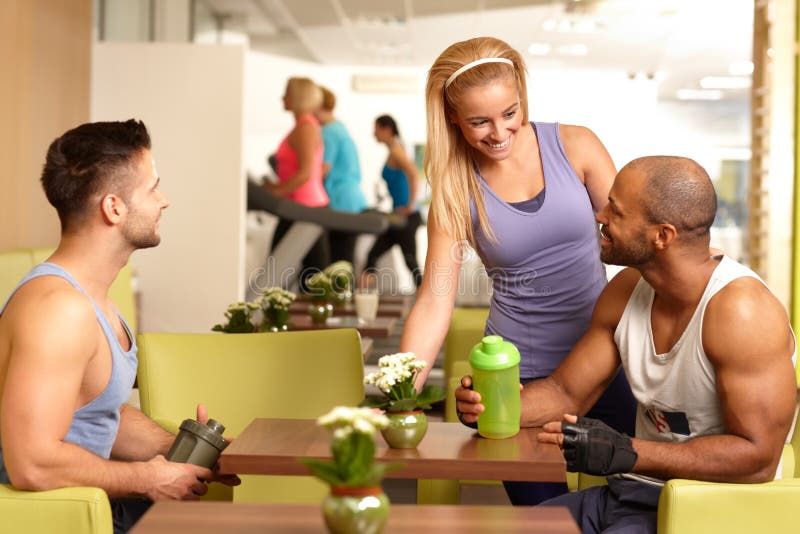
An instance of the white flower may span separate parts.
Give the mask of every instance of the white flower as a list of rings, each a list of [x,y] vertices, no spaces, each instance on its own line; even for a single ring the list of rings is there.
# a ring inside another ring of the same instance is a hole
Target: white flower
[[[385,355],[379,359],[379,367],[378,371],[371,373],[365,377],[364,382],[369,385],[374,385],[387,394],[391,392],[393,386],[401,383],[413,381],[418,371],[426,366],[426,362],[417,360],[413,353],[408,352]]]
[[[245,302],[238,302],[228,306],[227,311],[231,312],[238,311],[245,311],[248,309],[256,309],[251,306],[251,303]]]
[[[372,408],[361,408],[355,407],[337,406],[327,413],[317,419],[317,423],[321,426],[332,428],[333,430],[334,439],[340,439],[349,436],[352,432],[373,435],[376,429],[383,428],[387,426],[389,422],[385,415],[376,413]]]

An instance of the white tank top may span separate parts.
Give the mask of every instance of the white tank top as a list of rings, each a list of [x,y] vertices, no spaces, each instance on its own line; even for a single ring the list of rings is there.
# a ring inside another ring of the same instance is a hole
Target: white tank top
[[[614,337],[633,394],[638,402],[635,437],[646,440],[665,442],[682,442],[699,436],[725,433],[722,409],[717,395],[715,369],[706,356],[702,341],[702,327],[706,308],[710,299],[733,280],[743,277],[753,277],[764,283],[758,275],[748,268],[724,256],[713,272],[692,317],[678,341],[666,354],[656,354],[652,335],[651,312],[655,291],[644,279],[640,279],[631,295],[615,332]],[[637,475],[626,475],[633,478],[655,480]],[[796,362],[797,346],[791,360]],[[786,442],[791,438],[791,429]]]

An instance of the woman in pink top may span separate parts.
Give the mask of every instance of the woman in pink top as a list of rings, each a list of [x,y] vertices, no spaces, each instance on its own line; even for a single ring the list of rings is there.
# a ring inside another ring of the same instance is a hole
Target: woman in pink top
[[[275,155],[278,184],[264,183],[264,187],[273,193],[309,207],[320,207],[328,205],[329,200],[323,185],[323,153],[324,149],[319,121],[312,114],[322,103],[322,91],[314,82],[307,78],[292,77],[288,80],[283,98],[284,109],[293,113],[295,118],[295,126],[281,143]],[[322,269],[330,263],[330,248],[327,234],[323,234],[312,247],[301,262],[303,268],[299,278],[301,289],[305,291],[305,280],[318,269]],[[277,246],[293,223],[281,218],[273,235],[272,250]]]
[[[323,185],[323,144],[320,125],[312,113],[322,104],[322,93],[318,86],[308,78],[293,77],[288,80],[283,98],[284,109],[293,113],[295,118],[295,126],[283,140],[275,154],[279,184],[268,184],[264,186],[273,193],[310,207],[318,207],[327,205],[329,201]]]

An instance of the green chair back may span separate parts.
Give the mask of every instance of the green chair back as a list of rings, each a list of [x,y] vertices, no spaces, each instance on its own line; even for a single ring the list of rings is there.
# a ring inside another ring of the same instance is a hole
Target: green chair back
[[[34,264],[30,249],[13,249],[11,250],[0,251],[0,299],[2,302],[0,305],[4,304],[12,292],[27,272],[32,268]]]
[[[226,425],[226,437],[235,437],[255,418],[316,418],[338,405],[356,405],[364,399],[363,364],[359,334],[354,329],[246,334],[186,334],[146,333],[138,336],[139,352],[138,382],[142,411],[170,431],[176,431],[183,419],[195,417],[196,404],[203,402],[207,407],[210,416]],[[321,502],[328,488],[311,477],[248,477],[233,491],[233,500],[241,502]]]

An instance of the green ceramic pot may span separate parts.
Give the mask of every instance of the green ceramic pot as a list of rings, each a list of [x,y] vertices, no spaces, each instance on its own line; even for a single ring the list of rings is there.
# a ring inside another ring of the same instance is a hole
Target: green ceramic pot
[[[328,302],[313,302],[308,309],[313,324],[321,325],[325,325],[333,313],[333,305]]]
[[[389,511],[389,500],[380,487],[355,488],[331,486],[331,493],[323,500],[322,509],[325,523],[329,531],[334,534],[377,534],[381,532],[387,520]]]
[[[289,311],[284,309],[269,308],[264,313],[265,321],[261,328],[262,331],[267,332],[276,332],[287,331],[290,317]]]
[[[425,435],[428,427],[428,422],[426,414],[421,410],[417,410],[406,412],[386,412],[386,415],[389,420],[389,425],[381,430],[383,436],[388,445],[392,448],[414,448],[418,445]]]

